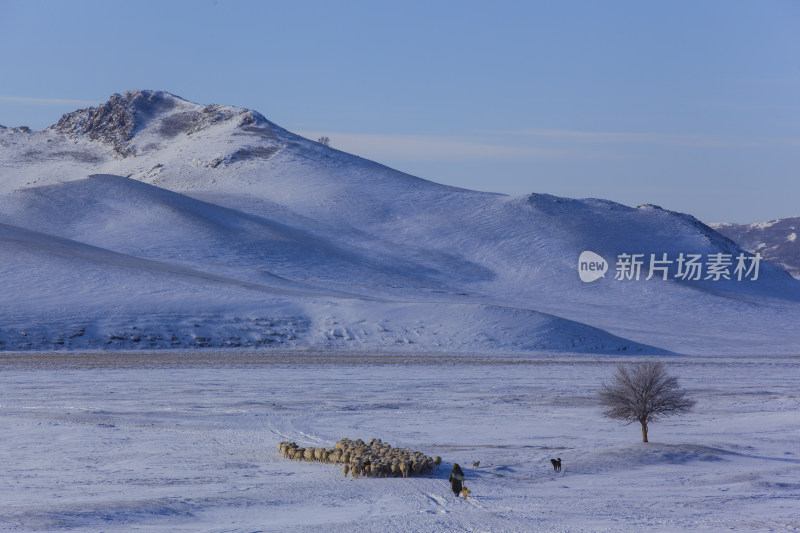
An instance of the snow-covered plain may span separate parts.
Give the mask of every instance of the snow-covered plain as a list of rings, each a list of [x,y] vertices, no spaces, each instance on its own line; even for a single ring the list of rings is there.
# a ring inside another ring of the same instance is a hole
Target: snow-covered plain
[[[622,357],[553,354],[534,357],[411,355],[336,356],[328,354],[146,353],[93,355],[47,354],[2,355],[3,385],[0,401],[0,526],[3,530],[160,531],[635,531],[724,530],[797,531],[800,527],[800,360],[796,357],[665,357],[661,359],[699,402],[694,413],[652,424],[649,444],[641,444],[639,428],[601,418],[595,395],[600,381],[608,377]],[[330,445],[340,438],[380,438],[394,445],[443,456],[441,471],[422,478],[346,479],[338,467],[285,460],[276,449],[280,440],[294,440],[303,445]],[[450,494],[447,476],[453,461],[463,465],[472,497],[465,502]],[[555,474],[548,461],[561,456],[564,472]]]

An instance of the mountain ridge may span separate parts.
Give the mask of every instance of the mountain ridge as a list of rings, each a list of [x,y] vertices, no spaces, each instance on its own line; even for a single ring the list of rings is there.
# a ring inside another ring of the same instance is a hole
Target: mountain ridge
[[[800,283],[767,263],[762,263],[759,281],[713,280],[643,280],[615,280],[613,265],[605,278],[586,285],[577,278],[577,257],[589,249],[612,261],[625,252],[677,258],[679,254],[742,254],[737,244],[693,217],[648,204],[635,208],[602,199],[566,199],[540,193],[515,197],[443,186],[307,140],[277,126],[255,111],[217,105],[203,106],[162,91],[130,91],[111,97],[107,103],[66,114],[58,123],[42,131],[0,130],[0,223],[54,239],[82,254],[86,262],[66,265],[47,252],[46,237],[27,237],[41,244],[25,259],[0,249],[6,283],[0,290],[0,338],[6,349],[164,348],[235,345],[317,350],[321,349],[512,352],[546,350],[609,353],[706,353],[717,350],[796,350],[800,343],[791,326],[800,302]],[[21,341],[21,314],[95,333],[71,342],[42,325],[39,344]],[[250,332],[227,344],[240,321],[252,329],[270,322],[269,316],[290,316],[307,326],[285,337]],[[144,315],[170,316],[173,323],[150,327],[155,345],[133,343]],[[124,269],[99,267],[108,253],[136,258]],[[193,322],[201,324],[203,342],[191,341]],[[178,327],[181,341],[168,341]],[[12,229],[0,234],[10,244]]]
[[[745,249],[751,253],[760,253],[765,260],[784,269],[794,277],[800,280],[800,242],[796,239],[800,231],[800,217],[786,217],[766,222],[747,224],[717,223],[709,225],[715,230],[737,242]]]

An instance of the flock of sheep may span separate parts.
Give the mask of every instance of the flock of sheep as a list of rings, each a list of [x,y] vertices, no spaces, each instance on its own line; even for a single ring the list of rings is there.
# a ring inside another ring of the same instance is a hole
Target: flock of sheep
[[[367,443],[360,439],[354,440],[343,438],[335,444],[334,448],[303,448],[292,442],[282,441],[277,446],[285,458],[332,464],[342,464],[344,475],[352,474],[355,479],[361,476],[374,477],[404,477],[428,474],[442,463],[442,459],[438,456],[431,458],[421,453],[399,448],[394,448],[378,439],[373,438]]]

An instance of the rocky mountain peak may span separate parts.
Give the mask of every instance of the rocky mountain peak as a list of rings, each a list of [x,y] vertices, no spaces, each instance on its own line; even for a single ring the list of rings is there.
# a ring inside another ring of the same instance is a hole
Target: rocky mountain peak
[[[261,114],[251,110],[219,105],[202,105],[193,103],[165,91],[137,90],[112,95],[108,101],[96,107],[89,107],[66,114],[49,129],[73,137],[85,137],[111,145],[118,154],[124,157],[136,154],[136,149],[131,142],[138,132],[146,128],[152,128],[162,137],[171,138],[181,134],[191,134],[219,122],[236,119],[240,128],[259,128],[269,132],[275,127]]]
[[[85,136],[112,145],[121,156],[129,155],[130,150],[127,144],[139,124],[145,115],[151,115],[158,111],[171,109],[179,98],[162,91],[129,91],[122,94],[113,94],[108,101],[96,107],[89,107],[65,114],[51,129],[70,136]]]

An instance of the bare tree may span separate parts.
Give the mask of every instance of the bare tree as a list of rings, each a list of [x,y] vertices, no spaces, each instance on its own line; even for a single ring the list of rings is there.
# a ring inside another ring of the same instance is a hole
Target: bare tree
[[[321,136],[317,141],[319,143],[325,146],[329,146],[330,145],[330,141],[329,137],[325,136]]]
[[[639,362],[626,365],[619,364],[610,384],[602,383],[602,388],[599,393],[601,404],[606,408],[603,412],[604,416],[625,421],[629,424],[637,421],[641,424],[643,441],[648,442],[648,424],[663,417],[690,412],[695,403],[679,385],[676,377],[668,375],[665,365],[660,362]]]

